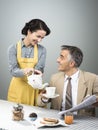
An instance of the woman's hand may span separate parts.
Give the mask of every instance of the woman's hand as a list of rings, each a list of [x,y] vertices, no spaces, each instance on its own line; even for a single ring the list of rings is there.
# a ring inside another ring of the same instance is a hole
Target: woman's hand
[[[38,75],[42,75],[42,72],[33,68],[27,68],[23,69],[23,71],[24,75],[28,76],[32,74],[33,73]]]
[[[38,70],[35,69],[34,72],[34,74],[42,75],[42,72]]]
[[[27,68],[23,69],[23,71],[24,75],[28,76],[32,74],[34,72],[34,68]]]

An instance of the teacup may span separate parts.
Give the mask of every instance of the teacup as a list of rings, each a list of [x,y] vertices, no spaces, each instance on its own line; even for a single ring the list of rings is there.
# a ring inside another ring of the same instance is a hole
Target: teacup
[[[47,96],[51,96],[50,97],[55,95],[56,87],[46,87],[46,92]]]

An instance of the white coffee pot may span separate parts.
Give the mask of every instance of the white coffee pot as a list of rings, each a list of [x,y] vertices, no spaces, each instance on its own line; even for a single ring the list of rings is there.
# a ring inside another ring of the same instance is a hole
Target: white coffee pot
[[[42,89],[50,85],[48,83],[44,83],[43,85],[42,74],[35,74],[31,73],[33,74],[27,77],[28,81],[28,84],[32,86],[33,88],[38,89]]]

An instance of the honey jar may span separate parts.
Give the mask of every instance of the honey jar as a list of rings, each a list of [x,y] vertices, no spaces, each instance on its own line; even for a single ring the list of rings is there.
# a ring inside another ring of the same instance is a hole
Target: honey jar
[[[13,120],[18,121],[23,120],[24,117],[23,106],[19,104],[17,104],[17,106],[12,107],[14,108],[13,113]]]

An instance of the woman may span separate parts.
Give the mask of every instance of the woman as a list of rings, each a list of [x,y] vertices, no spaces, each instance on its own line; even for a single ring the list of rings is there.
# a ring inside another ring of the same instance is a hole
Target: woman
[[[32,20],[27,23],[26,23],[21,32],[25,37],[15,45],[11,45],[8,49],[8,50],[9,68],[10,72],[13,77],[10,84],[8,92],[8,100],[11,101],[24,104],[33,105],[37,105],[36,101],[38,93],[38,90],[32,88],[27,82],[27,76],[31,74],[34,70],[34,72],[40,74],[44,72],[45,63],[46,55],[46,50],[42,45],[38,44],[44,37],[50,34],[50,30],[44,21],[43,21],[39,19],[32,19]]]

